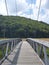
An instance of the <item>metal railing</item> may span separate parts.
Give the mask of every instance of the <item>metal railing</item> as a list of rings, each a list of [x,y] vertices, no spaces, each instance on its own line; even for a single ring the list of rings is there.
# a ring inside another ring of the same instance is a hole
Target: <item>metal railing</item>
[[[4,60],[8,58],[6,57],[12,52],[15,47],[21,40],[20,38],[14,38],[10,39],[0,40],[0,58],[1,56],[0,61],[0,65],[1,65]]]
[[[37,39],[28,38],[27,40],[34,49],[41,59],[42,55],[44,58],[45,65],[49,65],[48,60],[48,56],[49,54],[47,54],[47,48],[49,51],[49,42]]]

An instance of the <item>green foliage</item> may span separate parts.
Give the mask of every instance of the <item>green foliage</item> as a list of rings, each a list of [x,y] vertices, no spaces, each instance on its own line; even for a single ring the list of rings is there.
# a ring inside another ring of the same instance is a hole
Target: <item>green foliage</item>
[[[34,37],[38,38],[41,37],[39,38],[44,37],[49,37],[49,25],[45,23],[36,21],[37,20],[32,20],[27,18],[16,16],[0,16],[0,37],[14,38],[15,37],[31,37],[36,38]]]

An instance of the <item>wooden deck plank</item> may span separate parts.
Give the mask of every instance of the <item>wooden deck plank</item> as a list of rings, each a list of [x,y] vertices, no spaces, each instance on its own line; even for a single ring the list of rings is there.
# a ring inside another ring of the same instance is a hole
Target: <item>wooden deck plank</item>
[[[3,62],[2,65],[45,65],[39,57],[34,50],[30,45],[28,42],[23,40],[23,41],[19,43],[13,51],[8,57],[8,59]]]

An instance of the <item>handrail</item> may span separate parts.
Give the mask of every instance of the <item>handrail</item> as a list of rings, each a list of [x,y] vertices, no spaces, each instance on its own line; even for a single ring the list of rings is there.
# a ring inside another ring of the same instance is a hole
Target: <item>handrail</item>
[[[49,42],[47,41],[36,39],[28,38],[28,39],[33,41],[37,43],[45,46],[49,48]]]
[[[39,56],[40,57],[41,57],[43,52],[44,54],[44,59],[45,65],[48,65],[48,58],[47,54],[46,49],[49,48],[49,42],[47,41],[45,41],[37,39],[27,38],[27,40],[37,53]]]
[[[10,38],[12,39],[8,39],[0,40],[0,45],[4,44],[8,42],[14,41],[15,40],[19,40],[21,38]]]
[[[8,58],[7,57],[12,51],[15,47],[21,40],[20,38],[10,38],[12,39],[8,39],[0,40],[0,47],[2,50],[2,52],[4,56],[0,61],[0,65],[1,65],[4,60]],[[4,48],[2,47],[6,46],[6,51]],[[4,51],[4,49],[5,50],[5,54]],[[9,50],[10,50],[10,51],[9,52]]]

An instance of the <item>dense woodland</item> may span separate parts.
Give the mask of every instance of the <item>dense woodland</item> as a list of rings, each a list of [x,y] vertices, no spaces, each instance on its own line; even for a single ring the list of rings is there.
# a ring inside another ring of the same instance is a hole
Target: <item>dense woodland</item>
[[[14,37],[23,38],[28,38],[26,37],[31,38],[29,37],[34,38],[46,38],[44,37],[48,38],[49,36],[49,24],[44,23],[40,21],[41,22],[35,21],[37,20],[32,20],[27,18],[16,16],[4,16],[0,15],[0,38],[6,37],[7,38],[16,38]]]

